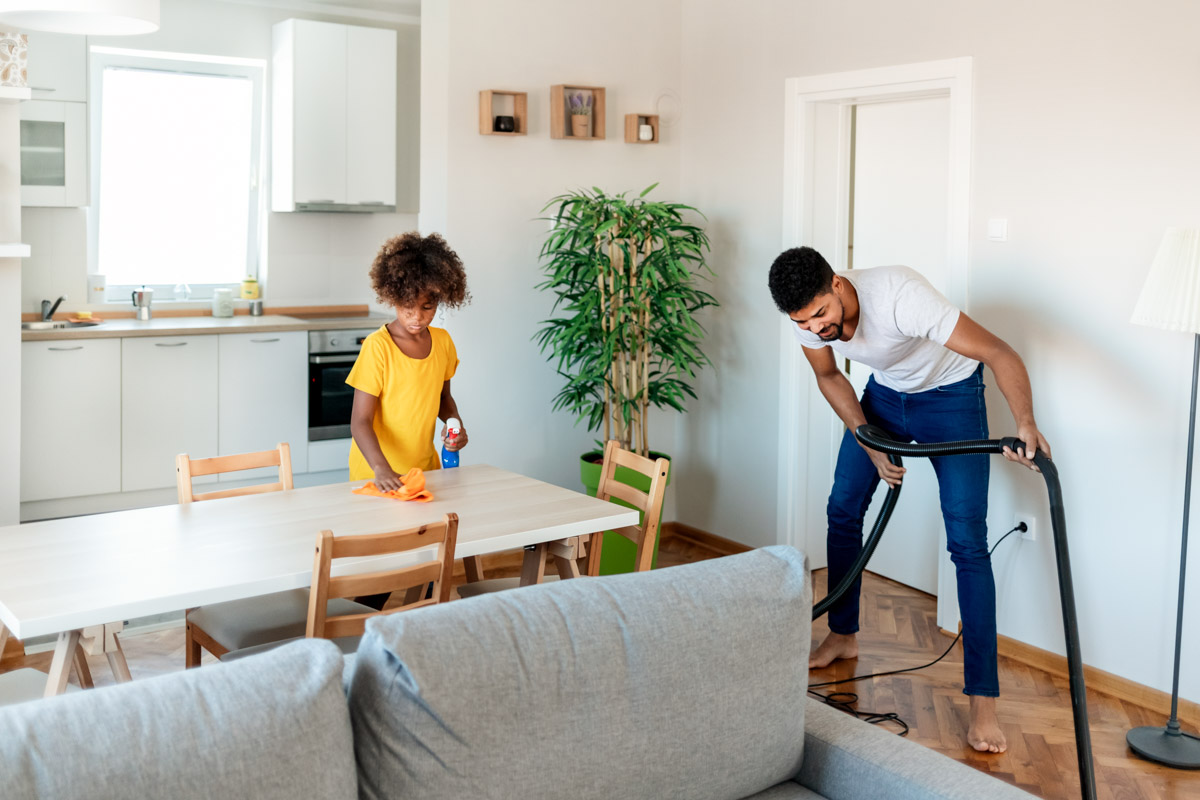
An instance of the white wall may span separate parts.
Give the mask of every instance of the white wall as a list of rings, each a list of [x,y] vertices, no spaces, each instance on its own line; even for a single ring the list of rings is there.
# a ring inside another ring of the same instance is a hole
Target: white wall
[[[1094,666],[1166,691],[1170,688],[1191,342],[1188,336],[1135,327],[1127,320],[1163,228],[1198,223],[1200,154],[1194,143],[1200,108],[1189,101],[1200,74],[1192,33],[1200,23],[1200,7],[1184,0],[1144,4],[1017,1],[1001,8],[949,2],[871,0],[850,4],[776,1],[739,4],[692,0],[683,19],[683,198],[709,214],[722,310],[712,319],[709,352],[719,362],[694,410],[682,419],[677,482],[680,521],[758,546],[775,543],[775,456],[754,432],[772,428],[778,417],[779,322],[766,288],[767,267],[781,248],[784,79],[962,56],[974,56],[975,101],[968,312],[1022,353],[1031,374],[1039,423],[1052,444],[1064,483],[1085,660]],[[1010,527],[1013,511],[1034,511],[1043,523],[1039,542],[1006,542],[995,557],[1001,633],[1048,650],[1064,651],[1046,503],[1039,477],[996,460],[993,467],[990,522],[994,540]],[[1184,638],[1182,696],[1200,700],[1200,636]],[[1006,435],[1014,428],[1001,394],[988,391],[992,433]],[[1200,624],[1200,580],[1190,581],[1186,628],[1194,634]],[[989,216],[1009,219],[1009,242],[987,242],[984,227]],[[1192,548],[1190,574],[1200,576],[1200,548]]]
[[[445,321],[456,342],[463,365],[452,386],[472,442],[463,457],[466,462],[488,462],[566,486],[578,488],[578,456],[597,438],[564,413],[553,413],[550,406],[562,382],[531,340],[541,320],[549,316],[552,298],[533,289],[541,279],[538,254],[548,224],[534,220],[550,197],[573,189],[598,186],[610,192],[638,192],[658,180],[655,198],[678,199],[680,145],[676,132],[666,130],[657,145],[624,144],[623,114],[653,111],[659,92],[680,87],[680,0],[647,3],[631,0],[593,3],[534,0],[520,3],[456,0],[452,3],[427,3],[422,13],[422,125],[421,230],[442,233],[463,259],[474,301]],[[549,88],[560,83],[604,86],[607,90],[607,140],[582,142],[549,139]],[[487,89],[526,91],[529,97],[529,135],[521,137],[483,136],[478,131],[478,92]],[[660,414],[652,418],[651,447],[673,452],[675,415]]]
[[[419,167],[419,103],[420,36],[419,25],[290,10],[279,3],[279,8],[208,0],[162,0],[160,31],[138,37],[90,37],[89,44],[134,49],[265,59],[268,63],[264,100],[269,106],[270,88],[271,28],[277,21],[297,17],[398,30],[397,214],[264,213],[267,240],[266,269],[262,271],[264,296],[269,305],[374,303],[367,275],[370,263],[385,238],[416,227]],[[23,208],[23,223],[34,254],[23,266],[22,312],[40,311],[40,300],[66,294],[70,297],[62,311],[85,307],[87,263],[87,209]],[[264,150],[264,186],[270,188],[270,147]],[[266,109],[265,141],[270,142],[270,108]]]
[[[4,320],[4,334],[0,336],[0,364],[5,365],[6,377],[0,384],[0,527],[19,523],[19,491],[20,453],[21,349],[17,323],[21,283],[21,260],[0,257],[0,320]],[[19,208],[20,172],[19,149],[19,106],[15,103],[2,103],[0,107],[0,243],[21,243],[21,218]]]

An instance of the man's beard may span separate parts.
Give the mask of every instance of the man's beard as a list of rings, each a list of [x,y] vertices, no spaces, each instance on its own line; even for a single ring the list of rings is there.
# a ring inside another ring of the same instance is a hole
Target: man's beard
[[[830,335],[824,335],[818,334],[818,336],[822,341],[827,342],[835,341],[841,338],[843,331],[843,327],[841,323],[832,323],[829,327],[833,329],[833,333]]]

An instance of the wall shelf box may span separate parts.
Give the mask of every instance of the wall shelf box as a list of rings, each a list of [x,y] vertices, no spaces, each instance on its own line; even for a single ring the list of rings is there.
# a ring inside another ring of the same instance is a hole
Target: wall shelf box
[[[650,144],[659,143],[659,115],[653,114],[625,114],[625,143]],[[638,134],[641,125],[649,125],[652,131],[652,137],[648,139],[641,139]]]
[[[522,136],[528,133],[527,93],[498,90],[484,90],[479,93],[479,131],[481,135],[510,136]],[[514,118],[515,130],[510,132],[493,130],[496,115],[510,115]],[[509,101],[504,98],[511,98],[511,113],[507,107]]]
[[[550,119],[552,139],[594,140],[602,140],[606,138],[605,97],[605,89],[601,87],[560,84],[551,87]],[[591,118],[591,135],[586,137],[575,136],[571,135],[571,124],[567,94],[581,92],[590,94],[593,100]]]

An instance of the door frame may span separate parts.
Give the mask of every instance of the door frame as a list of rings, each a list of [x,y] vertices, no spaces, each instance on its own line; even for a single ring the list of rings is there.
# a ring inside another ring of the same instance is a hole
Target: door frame
[[[816,105],[821,104],[843,106],[840,125],[848,132],[850,105],[937,96],[949,97],[949,162],[947,197],[947,231],[948,299],[957,307],[968,312],[969,219],[973,58],[960,58],[787,79],[785,83],[785,121],[782,250],[811,243],[814,235],[816,154]],[[778,428],[781,442],[778,465],[776,541],[808,552],[812,567],[824,566],[825,506],[833,464],[834,447],[797,447],[796,442],[823,442],[828,430],[827,408],[800,348],[796,347],[789,319],[780,317],[780,395]],[[838,136],[838,181],[834,192],[839,215],[834,269],[845,268],[847,229],[849,194],[849,134]],[[948,631],[957,627],[958,613],[953,569],[946,569],[948,554],[939,553],[938,623]]]

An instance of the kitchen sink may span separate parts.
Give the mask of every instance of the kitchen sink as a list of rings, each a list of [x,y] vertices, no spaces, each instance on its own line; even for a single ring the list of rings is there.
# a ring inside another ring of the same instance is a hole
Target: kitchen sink
[[[47,330],[67,329],[89,327],[98,325],[100,321],[77,321],[54,320],[50,321],[36,321],[22,322],[21,325],[22,330],[40,331]]]

